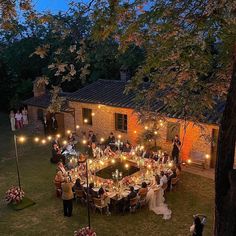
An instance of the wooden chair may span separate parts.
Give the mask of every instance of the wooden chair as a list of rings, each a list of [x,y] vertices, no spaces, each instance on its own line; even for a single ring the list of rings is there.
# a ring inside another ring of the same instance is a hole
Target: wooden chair
[[[90,208],[94,211],[95,210],[94,203],[92,196],[89,194],[88,197],[89,201],[88,205],[89,203]],[[84,192],[85,199],[85,203],[87,203],[87,192],[86,191],[82,191]]]
[[[174,186],[176,186],[179,180],[179,177],[174,177],[176,178],[171,178],[171,188],[170,186],[171,190],[172,190]]]
[[[140,207],[144,207],[146,204],[146,197],[147,193],[143,194],[138,195],[140,196],[139,201],[139,203]]]
[[[93,198],[93,202],[94,204],[95,210],[98,209],[102,215],[103,209],[106,209],[106,213],[108,213],[109,212],[108,205],[104,204],[104,200],[103,202],[101,198]]]
[[[82,190],[75,190],[75,196],[76,202],[77,204],[78,200],[83,204],[85,203],[85,201],[84,196],[85,198],[84,191]]]
[[[130,208],[129,206],[130,210],[130,213],[134,213],[136,211],[138,204],[138,198],[136,197],[131,199],[130,200]]]

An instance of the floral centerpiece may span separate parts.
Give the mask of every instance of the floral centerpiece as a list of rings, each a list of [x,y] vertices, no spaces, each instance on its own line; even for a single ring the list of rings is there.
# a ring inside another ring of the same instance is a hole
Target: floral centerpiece
[[[96,234],[94,230],[90,229],[88,228],[90,227],[85,227],[81,229],[79,229],[79,230],[74,232],[74,236],[96,236]]]
[[[127,186],[131,185],[133,182],[132,178],[128,176],[127,176],[123,178],[122,183]]]
[[[12,187],[6,192],[5,199],[8,204],[11,203],[16,204],[20,202],[21,202],[24,197],[25,194],[23,190],[18,187],[14,186]]]
[[[114,181],[110,179],[106,179],[103,181],[103,185],[106,187],[111,187],[114,182]]]

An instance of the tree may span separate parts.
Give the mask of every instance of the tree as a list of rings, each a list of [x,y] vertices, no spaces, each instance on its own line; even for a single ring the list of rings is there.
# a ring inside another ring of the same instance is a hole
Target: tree
[[[145,61],[133,78],[128,90],[140,91],[137,96],[137,102],[138,108],[143,114],[152,113],[156,103],[163,103],[163,109],[154,111],[153,116],[157,116],[164,112],[173,112],[181,114],[185,119],[189,119],[195,122],[204,121],[206,112],[214,109],[215,102],[219,99],[225,99],[224,94],[228,92],[225,108],[220,127],[218,146],[218,153],[216,169],[216,200],[215,235],[236,235],[236,210],[235,205],[236,199],[234,177],[235,181],[235,172],[233,168],[236,132],[236,101],[235,50],[236,30],[235,1],[179,1],[175,0],[167,1],[101,1],[96,5],[95,14],[97,24],[94,30],[95,39],[103,39],[112,36],[119,40],[120,48],[125,48],[131,43],[144,47],[147,53]],[[143,78],[148,78],[150,87],[144,87]],[[160,91],[165,94],[165,98],[158,96]]]

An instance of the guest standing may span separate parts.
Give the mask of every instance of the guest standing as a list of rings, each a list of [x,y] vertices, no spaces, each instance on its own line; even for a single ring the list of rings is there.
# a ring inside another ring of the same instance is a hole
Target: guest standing
[[[17,110],[17,113],[15,114],[16,124],[16,128],[18,129],[23,127],[23,117],[21,112],[20,114],[20,110]]]
[[[177,166],[179,163],[179,155],[181,144],[180,139],[179,141],[179,136],[177,135],[175,135],[175,137],[172,143],[173,147],[172,152],[172,157],[176,164]]]
[[[51,121],[51,130],[53,134],[57,134],[56,133],[58,129],[58,124],[56,119],[55,116],[52,116]]]
[[[22,111],[23,125],[28,125],[28,112],[26,108],[24,107]]]
[[[44,129],[44,134],[46,137],[49,133],[50,125],[48,121],[46,116],[44,114],[42,121]]]
[[[16,126],[15,122],[16,124],[15,119],[15,115],[13,110],[11,110],[9,116],[11,126],[11,130],[14,131],[15,131],[15,124]]]
[[[70,217],[72,216],[73,206],[73,201],[74,195],[72,190],[73,186],[73,185],[67,177],[64,184],[63,182],[61,185],[62,187],[62,198],[63,202],[64,216]]]
[[[190,231],[192,234],[192,236],[202,236],[203,234],[204,225],[206,224],[206,217],[207,216],[198,214],[193,216],[194,217],[194,221],[192,226],[190,227]],[[202,217],[202,220],[199,218]]]

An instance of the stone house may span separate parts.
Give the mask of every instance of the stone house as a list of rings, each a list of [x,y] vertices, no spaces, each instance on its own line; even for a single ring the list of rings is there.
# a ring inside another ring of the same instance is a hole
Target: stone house
[[[135,105],[133,101],[134,95],[130,94],[124,94],[124,90],[127,82],[123,80],[116,81],[112,80],[99,80],[73,93],[64,94],[66,101],[62,108],[61,112],[55,114],[58,121],[60,134],[65,134],[67,130],[76,131],[81,138],[83,133],[93,130],[99,140],[102,138],[106,139],[111,131],[123,141],[129,140],[132,144],[136,144],[140,135],[149,127],[139,124],[138,116],[134,109]],[[182,140],[184,136],[183,146],[181,150],[181,159],[186,161],[191,159],[193,163],[202,164],[208,167],[214,167],[215,165],[217,147],[216,142],[218,135],[218,124],[220,118],[218,114],[223,112],[224,106],[220,104],[217,108],[219,113],[212,113],[208,118],[208,122],[202,123],[202,127],[204,127],[204,137],[201,129],[192,122],[188,120],[188,125],[185,131],[181,118],[170,116],[166,117],[164,121],[160,123],[156,140],[157,145],[170,153],[172,148],[172,139],[175,134],[178,134]],[[45,86],[41,85],[41,87],[34,84],[34,97],[23,102],[28,106],[29,120],[42,129],[41,121],[43,113],[47,113],[47,108],[50,102],[50,96],[46,91]],[[209,137],[214,142],[207,141],[205,136]]]

